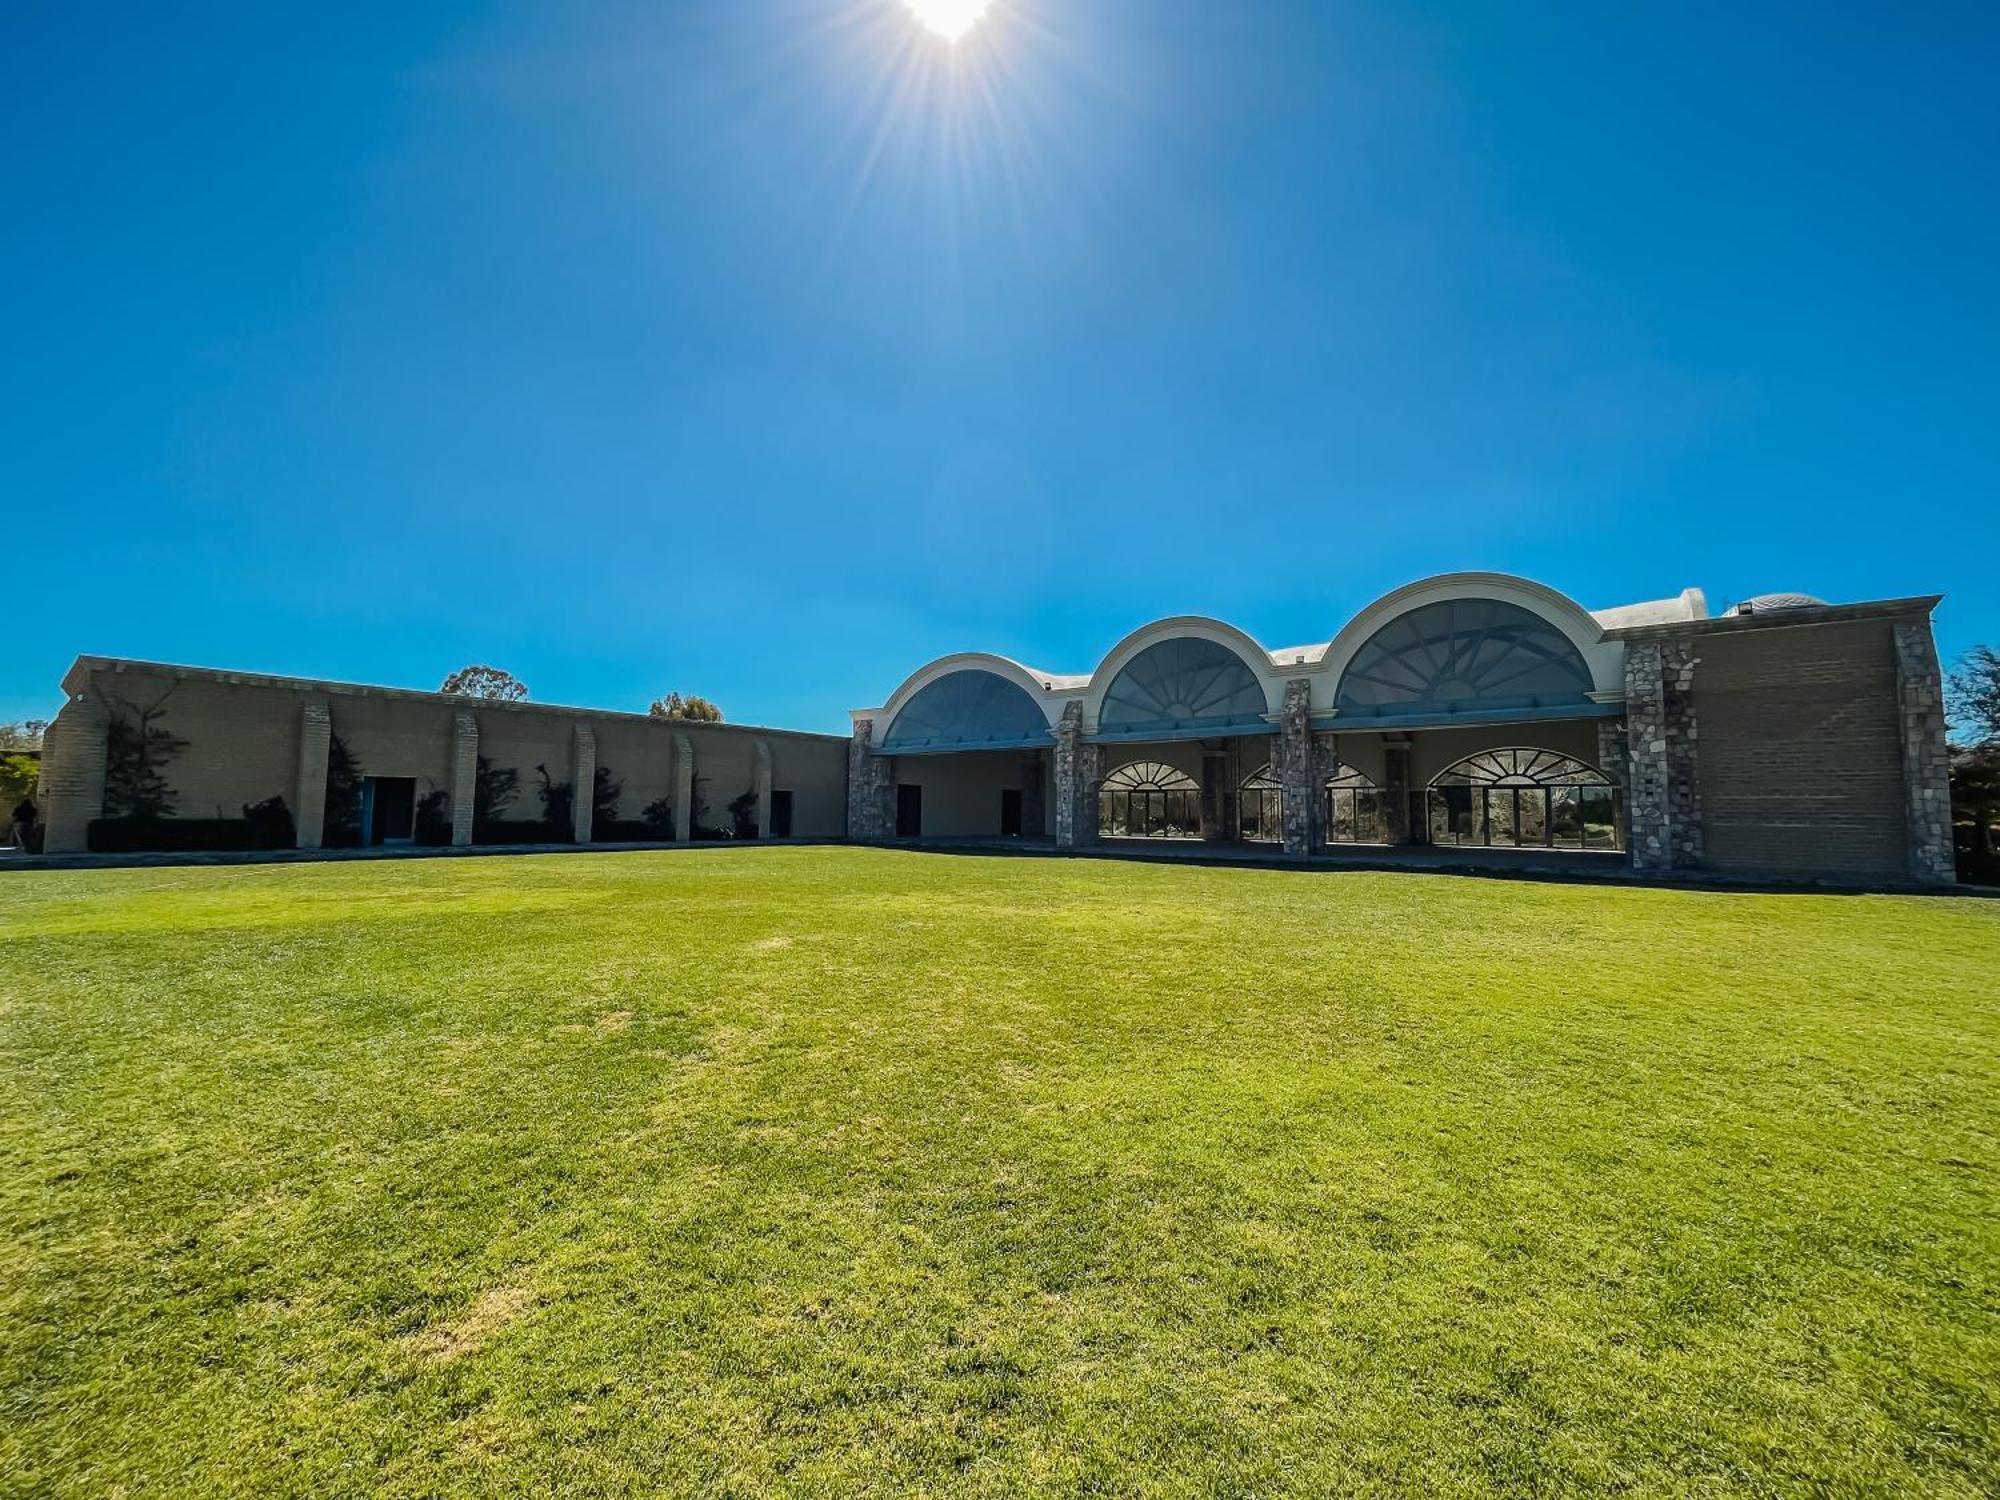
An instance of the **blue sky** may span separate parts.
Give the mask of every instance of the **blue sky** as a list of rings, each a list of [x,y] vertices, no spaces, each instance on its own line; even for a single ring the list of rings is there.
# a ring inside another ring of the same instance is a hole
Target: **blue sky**
[[[12,7],[0,62],[0,488],[14,517],[0,719],[53,711],[67,661],[85,651],[426,687],[472,659],[509,667],[543,700],[636,708],[668,688],[710,694],[737,719],[837,730],[930,655],[978,647],[1077,672],[1150,617],[1221,614],[1273,646],[1327,637],[1370,598],[1423,573],[1478,566],[1530,574],[1601,607],[1703,586],[1714,604],[1780,588],[1844,599],[1944,591],[1943,649],[2000,637],[2000,88],[2000,6],[1385,4],[1314,0],[1005,0],[955,53],[913,29],[899,0],[668,0],[604,4],[92,5]]]

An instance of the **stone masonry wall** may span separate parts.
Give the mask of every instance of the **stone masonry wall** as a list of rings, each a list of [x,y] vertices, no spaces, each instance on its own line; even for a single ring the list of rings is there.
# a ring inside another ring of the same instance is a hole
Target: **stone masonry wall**
[[[1690,641],[1631,641],[1626,658],[1630,782],[1627,797],[1632,865],[1640,871],[1663,872],[1699,866],[1703,857],[1700,796],[1696,768],[1698,726],[1693,685],[1698,661]]]
[[[872,747],[872,720],[860,720],[854,726],[849,749],[849,838],[861,841],[886,841],[894,835],[894,758],[877,754]]]
[[[1893,626],[1911,874],[1919,883],[1948,884],[1956,881],[1956,872],[1950,800],[1947,731],[1941,673],[1929,620],[1908,620]]]
[[[1320,788],[1315,781],[1315,746],[1310,724],[1310,680],[1294,679],[1286,683],[1277,741],[1280,763],[1277,774],[1281,789],[1282,850],[1289,856],[1304,858],[1313,851]]]

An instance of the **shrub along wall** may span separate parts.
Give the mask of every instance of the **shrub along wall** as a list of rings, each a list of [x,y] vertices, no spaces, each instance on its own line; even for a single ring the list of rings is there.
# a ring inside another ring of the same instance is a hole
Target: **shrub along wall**
[[[87,825],[86,840],[89,851],[103,853],[221,851],[261,851],[292,848],[298,843],[293,815],[280,797],[262,803],[245,807],[243,818],[98,818]]]

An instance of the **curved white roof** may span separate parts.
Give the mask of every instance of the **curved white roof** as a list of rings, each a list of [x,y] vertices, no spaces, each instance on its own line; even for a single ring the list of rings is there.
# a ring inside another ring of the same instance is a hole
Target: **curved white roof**
[[[1587,611],[1556,591],[1529,580],[1494,573],[1468,572],[1437,575],[1393,590],[1351,615],[1342,627],[1324,640],[1266,650],[1245,632],[1226,622],[1195,616],[1167,617],[1133,631],[1105,654],[1093,671],[1060,673],[984,653],[958,653],[930,662],[913,674],[880,709],[855,710],[856,719],[878,717],[901,704],[915,688],[945,672],[968,666],[1004,663],[1000,670],[1019,681],[1029,680],[1046,695],[1065,698],[1092,693],[1138,648],[1181,631],[1225,640],[1251,661],[1260,658],[1271,680],[1303,669],[1311,671],[1343,663],[1352,652],[1357,632],[1372,631],[1403,605],[1438,595],[1495,593],[1528,601],[1530,606],[1563,620],[1581,648],[1602,642],[1601,632],[1613,629],[1707,619],[1710,613],[1702,590],[1690,587],[1674,597]],[[1060,714],[1059,705],[1048,703],[1052,720]],[[1597,651],[1616,650],[1606,642]]]

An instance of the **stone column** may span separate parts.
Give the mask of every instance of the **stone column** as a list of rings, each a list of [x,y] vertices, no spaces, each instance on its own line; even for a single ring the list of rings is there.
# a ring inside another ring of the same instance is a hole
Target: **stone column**
[[[877,754],[872,745],[872,720],[860,720],[855,723],[850,741],[848,777],[848,838],[864,842],[884,841],[893,836],[894,758]]]
[[[1697,658],[1690,640],[1630,641],[1626,657],[1627,713],[1630,775],[1627,802],[1632,867],[1656,874],[1701,865],[1704,847],[1697,770],[1697,722],[1694,691]]]
[[[479,741],[479,727],[476,714],[468,709],[457,709],[454,715],[454,733],[450,793],[452,831],[451,840],[453,846],[469,846],[472,841],[475,811]]]
[[[1949,758],[1941,672],[1928,619],[1900,621],[1893,626],[1899,702],[1899,722],[1911,875],[1920,884],[1951,884],[1957,881],[1949,782]]]
[[[754,744],[754,774],[755,812],[757,837],[761,839],[770,837],[771,823],[771,797],[773,782],[772,757],[768,742],[761,739]]]
[[[692,837],[693,791],[695,764],[691,737],[682,730],[673,733],[673,798],[674,842],[689,843]]]
[[[1055,838],[1059,848],[1079,848],[1095,841],[1097,825],[1095,795],[1100,778],[1101,748],[1083,739],[1082,705],[1073,701],[1067,704],[1055,732],[1056,819]]]
[[[1421,820],[1412,820],[1411,797],[1413,746],[1407,736],[1385,740],[1383,789],[1384,813],[1388,840],[1393,846],[1422,841],[1413,836],[1413,829],[1421,827]]]
[[[330,706],[326,699],[309,699],[301,708],[294,806],[298,848],[319,849],[323,844],[325,798],[332,729]]]
[[[1035,751],[1026,755],[1023,773],[1022,800],[1022,832],[1024,837],[1043,838],[1048,837],[1045,782],[1046,776],[1043,752]]]
[[[1276,748],[1279,756],[1278,777],[1281,789],[1282,848],[1287,856],[1305,858],[1314,848],[1314,831],[1319,821],[1317,788],[1313,785],[1314,739],[1310,725],[1310,680],[1296,679],[1286,682]]]
[[[574,842],[585,845],[592,841],[594,830],[594,792],[596,761],[596,747],[593,727],[580,721],[573,726],[572,781],[572,817]]]
[[[88,851],[88,823],[102,815],[109,714],[106,704],[89,692],[66,703],[45,733],[39,780],[38,809],[43,828],[43,853],[84,853]]]
[[[1201,781],[1201,836],[1206,842],[1231,842],[1235,835],[1234,801],[1236,789],[1230,775],[1230,757],[1226,751],[1204,751]]]

